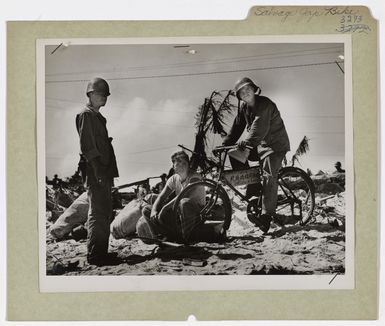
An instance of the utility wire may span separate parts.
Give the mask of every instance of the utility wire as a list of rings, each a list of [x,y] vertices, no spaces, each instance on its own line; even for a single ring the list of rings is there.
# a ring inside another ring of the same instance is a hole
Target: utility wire
[[[124,153],[128,155],[137,154],[151,152],[155,151],[159,151],[167,149],[175,148],[177,146],[170,146],[166,147],[163,147],[151,149],[140,151],[126,153]]]
[[[289,133],[302,133],[306,134],[304,133],[313,134],[342,134],[346,133],[342,131],[340,132],[324,131],[293,131]]]
[[[298,115],[294,116],[290,115],[285,115],[281,114],[285,119],[304,118],[315,118],[319,119],[340,118],[345,118],[345,115],[330,115],[326,116],[314,115]],[[161,113],[165,112],[186,113],[197,113],[197,110],[189,111],[167,110],[158,110],[147,108],[130,108],[119,106],[118,106],[111,104],[111,106],[115,108],[130,109],[140,109],[141,111],[145,110],[148,111],[152,111]],[[70,101],[72,100],[53,98],[48,98],[47,96],[46,101],[52,101],[63,102],[80,105],[84,105],[86,104],[82,102]],[[61,107],[57,106],[54,107],[58,109],[66,109]],[[51,107],[55,106],[51,105],[47,104],[47,106]]]
[[[342,72],[344,75],[344,71],[340,65],[336,60],[335,62],[339,68]]]
[[[268,58],[281,59],[293,57],[307,56],[317,54],[332,54],[340,51],[340,47],[329,47],[327,48],[315,49],[311,49],[299,51],[290,51],[278,53],[269,53],[251,56],[238,57],[232,58],[225,58],[213,60],[173,63],[161,65],[153,65],[132,67],[122,68],[123,69],[132,71],[145,70],[156,68],[160,69],[165,68],[176,68],[192,66],[200,65],[205,64],[217,64],[232,63],[236,63],[255,60]],[[84,71],[82,72],[75,72],[46,74],[46,76],[71,75],[85,73],[87,74],[96,73],[95,71]],[[115,73],[117,70],[106,71],[105,73]],[[305,52],[317,52],[315,53],[303,53]],[[329,51],[323,52],[319,51],[327,50]],[[97,72],[98,74],[103,73],[101,72]],[[284,55],[289,54],[291,55]]]
[[[320,119],[337,118],[343,118],[346,116],[342,115],[334,115],[324,116],[314,115],[298,116],[300,115],[294,116],[288,116],[282,115],[285,119],[302,118],[315,118]]]
[[[108,78],[109,81],[132,80],[142,79],[159,78],[182,77],[204,75],[209,75],[230,73],[252,71],[259,71],[279,69],[295,68],[304,67],[316,66],[331,65],[336,65],[336,60],[331,62],[315,63],[295,65],[276,66],[259,68],[255,68],[234,70],[219,71],[209,72],[187,73],[179,74],[163,75],[141,76],[126,77]],[[60,80],[46,81],[47,84],[56,83],[83,82],[88,82],[88,80],[82,79],[74,79],[72,80]]]
[[[197,111],[196,110],[190,111],[191,110],[185,111],[187,110],[182,111],[174,110],[159,110],[148,108],[131,108],[120,106],[116,106],[118,105],[111,104],[111,107],[115,108],[119,108],[127,110],[128,109],[132,109],[139,110],[144,111],[142,110],[161,113],[165,112],[182,113],[182,114],[187,113],[187,114],[194,113],[194,115]],[[85,106],[85,102],[78,102],[64,99],[50,98],[48,98],[44,99],[47,101],[62,102],[74,104],[81,106]],[[58,106],[56,106],[56,108],[61,109],[65,109],[67,108],[62,108]],[[47,104],[46,103],[47,106],[54,107],[53,105]]]
[[[164,163],[157,162],[153,162],[137,161],[124,161],[124,163],[134,164],[136,165],[140,164],[138,165],[145,164],[149,165],[164,166],[169,166],[172,164],[170,163],[162,162]]]
[[[160,151],[173,148],[176,148],[176,146],[169,146],[165,147],[161,147],[145,150],[132,152],[126,153],[124,153],[128,155],[144,153],[149,152]],[[46,156],[46,158],[55,159],[62,158],[59,156]]]

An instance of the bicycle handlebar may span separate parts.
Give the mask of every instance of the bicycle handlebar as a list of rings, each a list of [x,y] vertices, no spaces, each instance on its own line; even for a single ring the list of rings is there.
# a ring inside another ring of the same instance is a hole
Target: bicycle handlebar
[[[238,148],[238,146],[236,143],[235,145],[223,146],[219,146],[215,147],[212,151],[215,156],[217,156],[218,153],[225,151],[229,151],[229,150]],[[203,155],[198,153],[197,153],[184,146],[180,144],[176,145],[180,147],[184,150],[186,150],[193,154],[195,154],[201,156]],[[245,148],[251,150],[253,149],[253,147],[248,145],[246,145]]]
[[[231,145],[227,146],[218,146],[213,149],[214,154],[216,152],[227,151],[229,150],[238,148],[238,145]],[[254,149],[253,148],[252,146],[247,145],[244,147],[250,150]]]

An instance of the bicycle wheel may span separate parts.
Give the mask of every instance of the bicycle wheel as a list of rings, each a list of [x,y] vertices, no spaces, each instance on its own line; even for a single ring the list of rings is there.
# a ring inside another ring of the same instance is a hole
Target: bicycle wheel
[[[314,184],[310,177],[306,173],[305,171],[295,167],[284,167],[279,171],[278,178],[278,190],[277,207],[276,212],[279,217],[285,217],[285,221],[291,221],[304,225],[311,219],[315,205],[315,189]]]
[[[184,198],[188,198],[192,197],[194,193],[199,189],[197,188],[203,187],[206,195],[205,198],[205,202],[204,206],[200,210],[199,214],[201,218],[204,222],[212,222],[223,223],[223,227],[226,231],[229,227],[231,222],[232,213],[232,209],[230,200],[224,188],[219,184],[209,179],[204,179],[187,185],[177,197],[173,206],[174,212],[178,213],[180,201]]]

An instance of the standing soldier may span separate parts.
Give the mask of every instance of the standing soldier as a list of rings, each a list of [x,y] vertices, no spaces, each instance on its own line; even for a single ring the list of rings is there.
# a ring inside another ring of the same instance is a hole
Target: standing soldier
[[[106,126],[106,120],[99,111],[107,102],[107,97],[110,95],[108,82],[101,78],[94,78],[88,83],[86,94],[88,98],[88,102],[86,106],[76,117],[76,125],[80,141],[80,154],[85,166],[85,184],[87,191],[89,206],[88,218],[87,259],[88,263],[99,266],[116,264],[119,259],[108,253],[109,235],[109,226],[112,215],[112,208],[111,189],[113,185],[113,178],[118,177],[118,173],[114,151],[111,144],[112,138],[109,138]]]

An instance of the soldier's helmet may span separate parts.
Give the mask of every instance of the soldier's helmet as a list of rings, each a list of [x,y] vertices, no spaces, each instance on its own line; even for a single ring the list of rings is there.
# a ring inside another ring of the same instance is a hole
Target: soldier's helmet
[[[106,96],[109,96],[110,94],[109,86],[107,82],[104,79],[97,77],[89,81],[88,83],[86,93],[88,97],[89,95],[89,93],[94,91],[95,92],[102,94]]]
[[[258,96],[260,94],[261,90],[251,79],[247,77],[244,77],[240,79],[235,83],[234,90],[238,99],[240,99],[239,95],[239,91],[244,87],[248,85],[252,86],[254,89],[254,94],[255,92]]]

